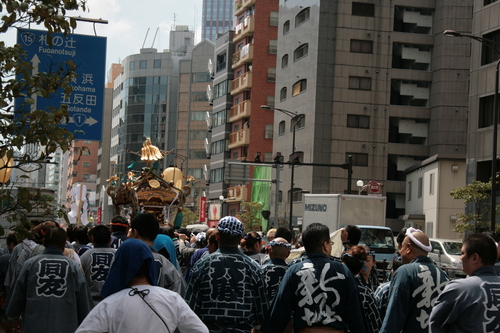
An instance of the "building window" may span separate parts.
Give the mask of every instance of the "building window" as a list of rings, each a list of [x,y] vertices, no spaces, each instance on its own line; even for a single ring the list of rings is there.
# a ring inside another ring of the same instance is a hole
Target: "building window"
[[[297,27],[308,20],[309,20],[310,14],[310,9],[309,7],[304,9],[296,15],[295,20],[295,27]]]
[[[303,197],[302,193],[302,189],[300,188],[293,188],[292,197],[291,195],[292,202],[297,203],[303,202],[302,201],[302,197]],[[290,196],[290,192],[289,190],[289,194]]]
[[[290,30],[290,22],[288,19],[283,25],[283,35],[287,34]]]
[[[268,82],[275,82],[276,80],[276,68],[274,67],[269,67],[268,69],[267,78]]]
[[[481,65],[485,65],[491,63],[500,59],[500,46],[497,44],[500,43],[500,30],[497,30],[490,33],[486,34],[481,37],[493,41],[490,43],[482,43],[482,50]]]
[[[308,55],[308,45],[307,43],[298,47],[294,52],[294,61],[296,61]]]
[[[90,156],[91,154],[90,150],[86,149],[84,150],[83,151],[83,155],[86,156]]]
[[[485,6],[498,1],[499,0],[484,0],[484,4],[483,5]]]
[[[213,95],[214,99],[224,96],[228,94],[228,88],[227,90],[228,82],[227,80],[217,84],[213,87]]]
[[[205,121],[207,116],[206,115],[207,111],[190,111],[190,120],[193,121]]]
[[[154,68],[161,68],[161,59],[155,59],[154,62]]]
[[[357,53],[363,53],[372,54],[373,52],[373,42],[369,40],[359,40],[351,39],[350,44],[350,52]]]
[[[269,42],[268,53],[271,54],[276,54],[277,52],[277,40],[273,39],[270,39]]]
[[[295,96],[301,93],[307,89],[307,81],[308,80],[304,79],[296,82],[292,87],[292,96]]]
[[[286,100],[287,96],[287,87],[283,87],[280,91],[280,101],[282,101]]]
[[[210,170],[210,182],[212,183],[216,183],[223,182],[224,180],[224,168],[217,168],[219,169]]]
[[[206,151],[203,148],[202,150],[196,149],[190,149],[188,154],[188,158],[191,159],[206,159],[207,157]]]
[[[194,102],[207,102],[208,100],[207,93],[204,91],[200,91],[196,92],[191,92],[191,101]]]
[[[226,139],[222,140],[220,140],[212,143],[211,146],[211,154],[213,155],[217,154],[222,153],[228,150],[228,140]]]
[[[142,69],[146,69],[147,67],[147,60],[140,60],[139,64],[139,68]]]
[[[423,186],[423,181],[422,177],[419,177],[418,180],[417,197],[418,198],[422,198]]]
[[[89,180],[91,176],[90,174],[83,174],[82,177],[84,180]]]
[[[227,123],[228,119],[227,119],[229,114],[226,109],[221,111],[217,112],[212,115],[212,126],[215,127],[222,125]]]
[[[349,79],[349,89],[356,90],[371,90],[371,78],[366,77],[362,77],[350,76]]]
[[[364,153],[355,153],[347,152],[345,156],[347,156],[346,157],[345,161],[348,162],[348,156],[350,155],[352,156],[353,166],[368,166],[368,154]]]
[[[279,13],[276,11],[271,11],[270,14],[270,18],[269,25],[272,26],[278,26],[278,19]]]
[[[490,96],[483,97],[479,99],[479,109],[478,128],[482,128],[490,126],[493,124],[493,111],[494,95],[490,95]]]
[[[90,162],[83,162],[83,167],[86,168],[90,168],[91,164]]]
[[[374,4],[356,2],[352,2],[352,14],[353,16],[357,16],[374,17]]]
[[[222,54],[217,55],[216,64],[216,72],[218,72],[225,69],[226,67],[226,61],[227,55],[226,53],[222,53]]]
[[[280,136],[284,135],[286,126],[286,122],[285,121],[281,121],[279,124],[278,131],[279,129],[279,134]]]
[[[187,174],[192,176],[196,179],[200,179],[203,178],[203,169],[201,168],[189,168],[191,169],[187,169]]]
[[[278,196],[278,204],[281,204],[283,201],[283,192],[280,190],[279,189]]]
[[[192,140],[204,140],[207,136],[207,130],[192,130],[190,131],[189,132],[189,139]]]
[[[212,82],[210,74],[209,75],[208,71],[206,72],[193,73],[192,77],[192,81],[193,83],[206,82]]]
[[[272,139],[273,137],[273,124],[266,124],[265,131],[265,138],[268,139]]]
[[[407,190],[408,197],[408,201],[411,201],[412,199],[412,181],[409,181],[408,184],[408,192]]]
[[[290,132],[293,132],[293,128],[295,125],[295,129],[300,129],[305,127],[305,115],[304,115],[300,117],[301,118],[295,117],[291,119],[290,128]]]
[[[430,176],[429,181],[429,193],[430,195],[434,195],[434,173],[432,173],[428,176]]]
[[[288,62],[289,58],[288,54],[285,54],[282,58],[282,63],[281,67],[284,68],[288,67]]]
[[[135,68],[135,62],[133,61],[132,60],[129,64],[129,70],[134,70]]]
[[[275,96],[273,95],[268,95],[266,99],[266,105],[271,106],[269,107],[274,107],[275,105]]]
[[[370,118],[369,116],[359,115],[348,114],[347,117],[347,127],[368,129],[370,125]]]

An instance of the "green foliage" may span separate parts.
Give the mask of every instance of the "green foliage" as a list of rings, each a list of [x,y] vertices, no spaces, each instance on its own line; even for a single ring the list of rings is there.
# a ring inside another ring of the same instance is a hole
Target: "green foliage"
[[[244,225],[245,229],[245,232],[256,231],[261,231],[262,225],[261,219],[258,217],[262,210],[262,204],[258,202],[243,202],[241,205],[241,213],[239,214],[239,218]]]
[[[186,209],[188,208],[184,209],[183,208],[182,214],[183,212],[183,220],[182,227],[186,227],[187,225],[194,224],[198,223],[198,215],[190,209]]]
[[[48,97],[61,87],[67,94],[71,93],[70,80],[75,77],[75,64],[71,61],[59,66],[55,66],[48,72],[36,72],[29,59],[26,59],[21,45],[6,46],[4,40],[0,37],[0,156],[15,157],[14,167],[26,171],[35,171],[59,148],[66,152],[71,146],[73,134],[57,125],[69,119],[66,105],[56,105],[44,110],[35,108],[37,98]],[[0,0],[0,35],[18,27],[25,26],[29,23],[32,28],[45,29],[49,32],[48,43],[52,44],[51,34],[56,32],[66,34],[76,27],[76,20],[67,16],[71,11],[86,10],[86,0]],[[28,222],[30,212],[46,209],[54,214],[54,207],[50,206],[48,201],[43,201],[39,204],[34,200],[25,200],[22,190],[14,195],[11,190],[2,190],[2,214],[7,214],[8,221]],[[14,101],[18,98],[25,98],[25,112],[14,112]],[[30,153],[21,149],[28,145],[37,145],[36,153]]]
[[[468,230],[475,231],[480,228],[485,228],[489,229],[490,225],[490,209],[491,205],[490,200],[491,182],[486,183],[478,181],[475,181],[463,187],[456,188],[449,193],[454,199],[463,200],[464,204],[472,209],[468,213],[462,214],[457,214],[459,222],[454,229],[455,231],[463,233]]]

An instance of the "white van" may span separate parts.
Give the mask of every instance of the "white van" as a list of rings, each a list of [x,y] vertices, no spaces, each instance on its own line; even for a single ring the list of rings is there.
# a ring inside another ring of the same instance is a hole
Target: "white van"
[[[457,277],[466,277],[462,270],[462,263],[460,259],[461,253],[461,248],[463,244],[462,240],[452,239],[438,239],[432,238],[430,239],[432,250],[428,255],[429,258],[433,259],[438,266],[447,272],[450,278]]]

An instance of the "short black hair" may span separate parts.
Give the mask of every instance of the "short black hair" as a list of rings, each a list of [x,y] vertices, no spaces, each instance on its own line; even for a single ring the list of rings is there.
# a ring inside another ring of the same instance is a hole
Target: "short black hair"
[[[402,228],[398,235],[397,234],[396,242],[397,240],[397,244],[402,244],[406,236],[406,232],[407,228]]]
[[[313,253],[322,252],[322,249],[324,242],[330,242],[330,234],[329,229],[326,225],[319,223],[312,223],[306,227],[302,234],[302,239],[305,249],[307,253]]]
[[[91,234],[93,238],[94,244],[99,245],[108,245],[110,241],[111,233],[111,232],[107,226],[103,225],[98,225],[94,227],[93,227],[91,231]]]
[[[159,223],[154,214],[148,213],[141,213],[136,216],[132,221],[130,226],[132,230],[136,230],[141,238],[143,238],[149,241],[154,241],[159,232]]]
[[[114,232],[126,232],[128,228],[127,226],[129,225],[128,221],[125,217],[118,215],[112,218],[110,226],[111,226],[111,231]]]
[[[286,239],[291,245],[292,241],[292,233],[288,228],[284,227],[278,227],[275,233],[275,238],[279,238],[280,237]]]
[[[345,228],[348,234],[348,239],[349,243],[351,246],[358,245],[361,238],[361,230],[358,226],[354,225],[347,225]]]
[[[476,233],[468,236],[464,239],[463,243],[465,251],[466,256],[469,257],[476,252],[481,259],[482,264],[486,266],[493,266],[497,259],[497,248],[494,239],[486,234]]]
[[[81,227],[77,227],[77,228],[74,234],[75,234],[75,237],[78,243],[81,244],[85,245],[89,243],[90,241],[88,237],[88,228],[85,226],[79,226]]]
[[[64,248],[66,243],[66,231],[63,229],[59,227],[52,227],[44,229],[45,233],[43,242],[45,247],[60,247]]]

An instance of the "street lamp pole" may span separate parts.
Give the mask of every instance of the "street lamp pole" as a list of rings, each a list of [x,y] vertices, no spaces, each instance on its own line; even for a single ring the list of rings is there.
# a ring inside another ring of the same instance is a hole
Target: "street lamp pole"
[[[268,110],[274,110],[282,113],[286,115],[291,118],[292,122],[292,152],[291,157],[292,155],[291,164],[291,178],[289,202],[289,227],[290,231],[293,231],[293,201],[294,181],[295,149],[296,149],[295,145],[296,139],[296,128],[301,120],[306,115],[278,108],[271,107],[263,104],[260,108]]]
[[[496,64],[495,89],[493,108],[493,131],[492,154],[491,177],[491,191],[490,198],[491,202],[490,217],[490,228],[492,232],[495,232],[496,226],[496,185],[497,155],[498,123],[498,107],[499,85],[499,73],[500,60],[498,60]],[[492,46],[500,46],[499,42],[485,38],[459,32],[452,30],[445,30],[443,34],[449,37],[466,37],[478,41],[500,55],[500,51]]]

